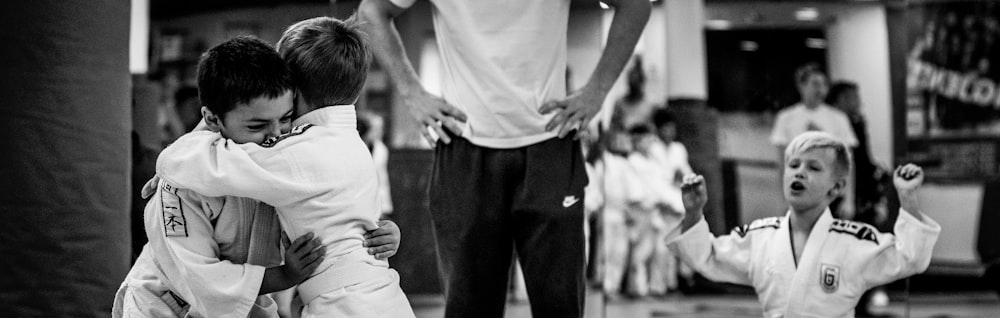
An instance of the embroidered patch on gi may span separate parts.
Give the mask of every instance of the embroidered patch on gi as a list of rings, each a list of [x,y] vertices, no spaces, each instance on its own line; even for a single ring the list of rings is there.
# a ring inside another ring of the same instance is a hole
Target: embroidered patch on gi
[[[878,242],[875,229],[871,226],[867,224],[845,220],[835,219],[831,225],[829,231],[831,232],[842,233],[851,235],[860,240],[870,241],[878,245]]]
[[[838,290],[839,284],[840,273],[840,269],[838,266],[825,264],[821,264],[820,273],[820,284],[824,292],[829,293],[834,293]]]
[[[269,148],[275,146],[281,141],[289,138],[295,136],[303,134],[307,130],[314,126],[311,124],[306,124],[295,127],[287,133],[277,136],[271,137],[265,140],[261,145],[261,146]]]
[[[164,232],[166,237],[188,237],[188,232],[186,225],[186,220],[183,209],[181,200],[177,194],[177,189],[164,182],[161,191],[160,199],[161,203],[161,208],[163,219]]]

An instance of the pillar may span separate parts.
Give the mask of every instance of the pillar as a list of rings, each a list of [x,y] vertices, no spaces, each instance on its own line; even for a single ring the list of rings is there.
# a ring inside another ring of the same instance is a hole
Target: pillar
[[[6,2],[0,3],[0,40],[6,47],[0,51],[0,97],[0,136],[0,179],[3,185],[0,199],[0,317],[109,317],[115,292],[129,268],[130,233],[128,228],[131,112],[130,103],[129,46],[130,2],[126,0],[85,1],[50,1]]]

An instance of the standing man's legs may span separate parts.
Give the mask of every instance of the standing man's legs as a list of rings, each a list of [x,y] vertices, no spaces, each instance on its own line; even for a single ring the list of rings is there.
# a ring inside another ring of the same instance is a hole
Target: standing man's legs
[[[584,194],[587,178],[579,142],[569,136],[564,139],[554,138],[525,148],[524,178],[514,197],[513,212],[513,226],[515,245],[523,268],[533,317],[582,317],[585,297],[583,216]]]
[[[450,144],[438,143],[435,153],[435,159],[429,194],[439,268],[446,298],[445,317],[502,317],[506,302],[509,272],[513,253],[512,226],[510,214],[513,194],[523,175],[523,156],[517,150],[502,150],[479,147],[460,137],[453,136]]]

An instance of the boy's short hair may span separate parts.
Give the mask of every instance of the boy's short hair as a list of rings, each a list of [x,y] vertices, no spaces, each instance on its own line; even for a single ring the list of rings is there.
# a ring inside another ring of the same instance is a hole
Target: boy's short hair
[[[829,105],[833,105],[838,102],[842,95],[850,91],[857,91],[858,87],[856,83],[848,81],[838,81],[831,85],[826,98],[825,103]]]
[[[852,169],[852,155],[848,146],[843,142],[829,133],[816,131],[811,131],[800,134],[792,140],[785,150],[784,157],[786,163],[788,159],[792,155],[815,149],[832,149],[835,154],[835,160],[834,164],[836,176],[843,177],[847,177]]]
[[[278,51],[288,64],[299,92],[308,104],[314,107],[354,103],[359,95],[366,80],[371,53],[357,20],[353,17],[343,21],[328,17],[318,17],[299,22],[289,27],[283,34],[277,45]]]
[[[222,43],[210,49],[202,55],[198,67],[198,94],[201,104],[217,115],[222,116],[235,108],[237,104],[245,104],[256,98],[262,97],[275,98],[293,89],[293,83],[290,71],[284,61],[271,46],[257,38],[249,36],[239,36]]]

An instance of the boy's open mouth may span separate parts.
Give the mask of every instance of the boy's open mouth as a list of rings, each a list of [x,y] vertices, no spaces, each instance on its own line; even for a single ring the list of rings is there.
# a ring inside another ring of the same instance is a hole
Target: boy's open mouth
[[[800,192],[805,190],[805,188],[804,184],[799,181],[793,181],[790,186],[790,189],[794,192]]]

